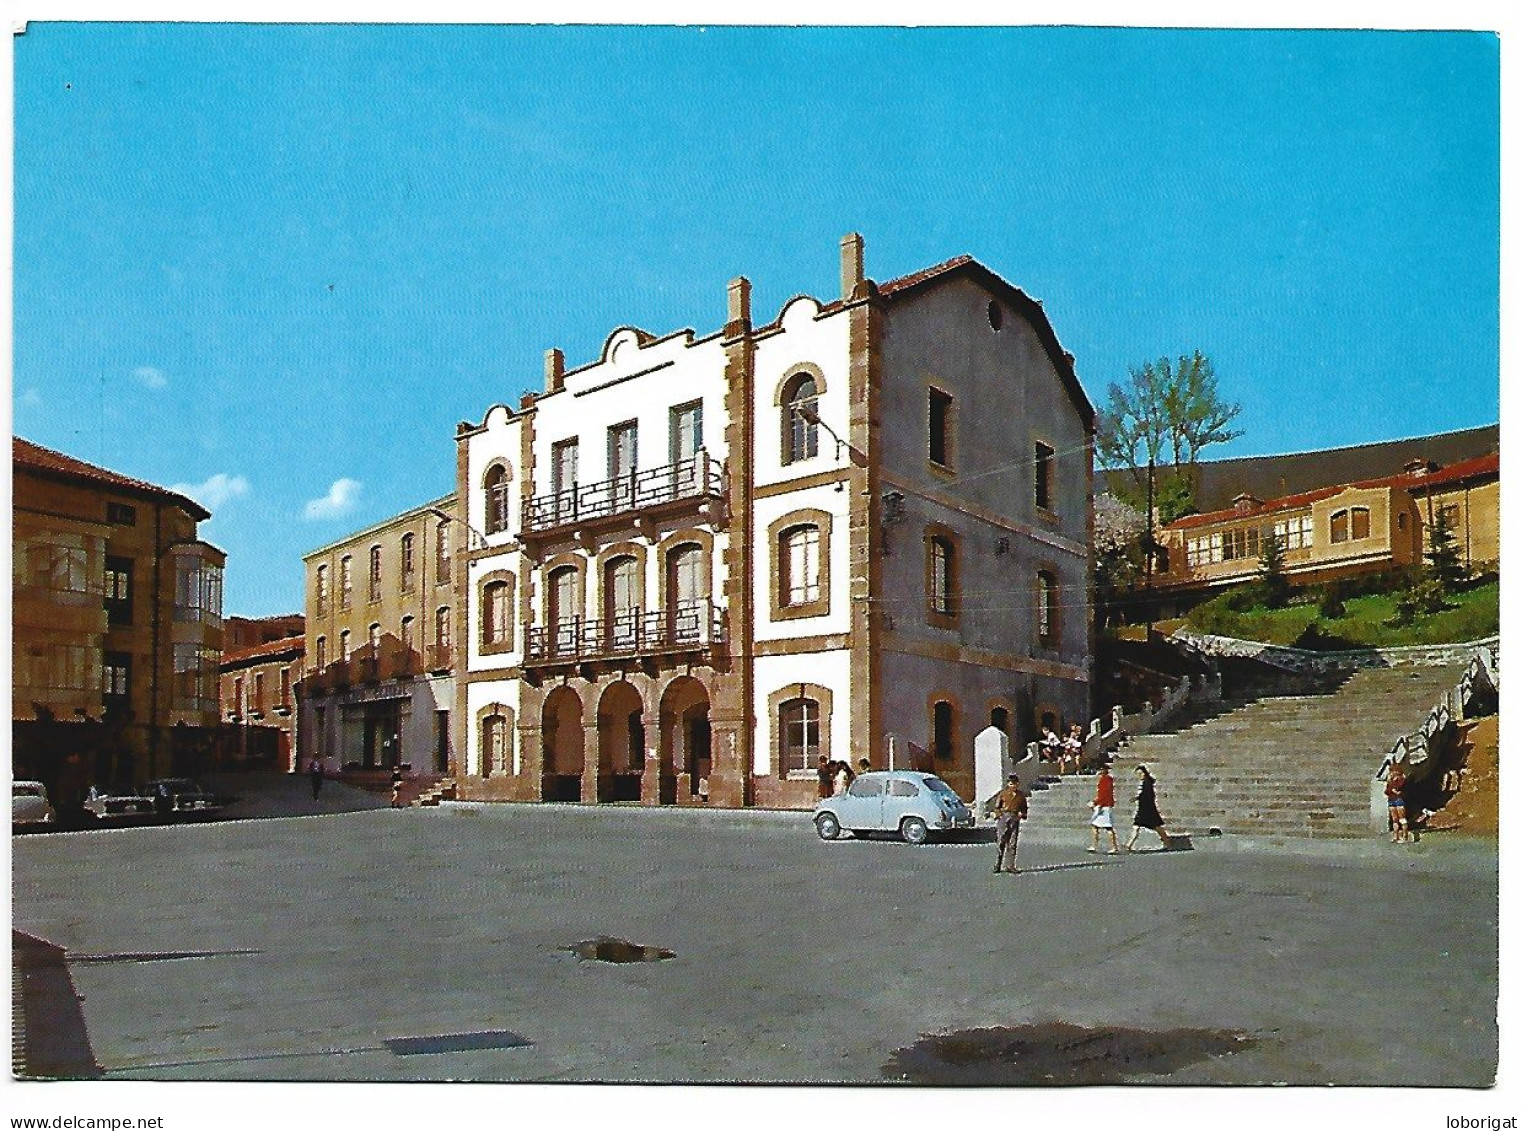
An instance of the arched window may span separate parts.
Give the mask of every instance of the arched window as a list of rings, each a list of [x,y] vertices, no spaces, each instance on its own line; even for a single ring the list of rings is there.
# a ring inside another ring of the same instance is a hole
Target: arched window
[[[400,589],[405,592],[413,590],[415,577],[415,559],[414,552],[415,542],[414,535],[410,533],[402,536],[400,543]]]
[[[820,707],[816,700],[807,698],[795,698],[783,702],[778,708],[778,726],[780,765],[785,772],[816,769],[816,761],[821,749],[820,734]]]
[[[605,566],[604,616],[607,623],[608,644],[615,648],[627,648],[635,645],[641,612],[638,588],[638,564],[635,557],[623,556],[609,560]]]
[[[1330,540],[1333,544],[1347,541],[1349,530],[1349,515],[1347,510],[1341,510],[1332,514],[1330,518]]]
[[[1010,714],[1006,707],[996,706],[991,709],[990,716],[990,725],[1011,737],[1009,729],[1010,721]]]
[[[327,608],[329,596],[329,577],[327,564],[317,565],[315,586],[316,590],[316,615],[320,617],[327,615]]]
[[[1046,571],[1040,571],[1037,576],[1036,609],[1036,632],[1041,643],[1053,645],[1058,635],[1058,615],[1059,611],[1058,588],[1054,575]]]
[[[443,606],[437,609],[435,620],[435,636],[437,646],[444,652],[448,652],[451,646],[451,614],[449,606]]]
[[[373,658],[381,642],[381,629],[379,623],[372,623],[368,628],[368,645],[372,651]]]
[[[801,525],[784,530],[780,536],[780,602],[783,607],[794,607],[810,604],[821,600],[821,564],[820,529],[815,525]]]
[[[351,655],[350,640],[350,631],[347,629],[341,631],[340,638],[340,654],[339,658],[341,662],[349,661]]]
[[[327,666],[327,642],[325,636],[320,636],[316,638],[315,647],[315,660],[316,670],[322,672]]]
[[[952,758],[954,753],[954,707],[950,702],[939,700],[933,704],[933,729],[931,751],[936,760],[946,760]]]
[[[481,735],[481,772],[483,777],[506,773],[507,720],[503,715],[493,714],[483,719]]]
[[[381,595],[381,584],[382,554],[380,545],[375,545],[370,548],[369,555],[368,582],[368,600],[373,601],[379,600]]]
[[[450,519],[442,519],[437,523],[436,536],[436,584],[444,584],[449,582],[451,569]]]
[[[345,555],[340,562],[339,587],[339,606],[343,609],[350,609],[352,596],[352,559],[350,555]]]
[[[507,529],[509,512],[508,475],[506,468],[500,464],[495,464],[488,472],[485,478],[486,504],[485,533],[501,532]]]
[[[1370,535],[1370,510],[1365,507],[1354,507],[1351,511],[1351,539],[1356,540],[1367,539]]]
[[[956,548],[952,539],[941,535],[935,535],[929,539],[928,597],[930,611],[936,616],[953,617],[956,611]]]
[[[505,579],[489,583],[484,587],[482,597],[482,643],[486,646],[502,645],[509,641],[511,631],[510,598],[510,585]]]
[[[782,462],[788,464],[815,457],[818,451],[818,425],[807,419],[807,414],[814,417],[817,411],[819,391],[816,381],[809,374],[799,374],[786,385],[783,398],[782,439]]]
[[[414,632],[414,617],[405,615],[400,622],[400,641],[403,651],[410,651],[415,647]]]

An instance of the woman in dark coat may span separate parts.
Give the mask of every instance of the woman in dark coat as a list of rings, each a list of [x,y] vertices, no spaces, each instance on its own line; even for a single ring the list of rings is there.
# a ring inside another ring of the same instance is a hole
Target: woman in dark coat
[[[1164,827],[1164,821],[1157,806],[1155,794],[1155,780],[1144,764],[1137,766],[1136,774],[1140,781],[1140,786],[1136,801],[1136,810],[1133,821],[1134,828],[1125,850],[1132,851],[1141,828],[1149,829],[1157,834],[1161,841],[1164,849],[1170,847],[1169,837]]]

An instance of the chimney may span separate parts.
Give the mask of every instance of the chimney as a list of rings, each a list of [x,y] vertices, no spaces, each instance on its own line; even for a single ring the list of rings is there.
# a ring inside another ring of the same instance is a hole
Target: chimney
[[[563,352],[559,349],[553,348],[547,350],[545,354],[545,392],[549,394],[557,392],[563,388],[565,372],[565,362]]]
[[[864,244],[862,236],[857,233],[849,233],[840,240],[840,277],[842,299],[847,300],[852,298],[856,290],[865,281],[863,252]]]
[[[728,283],[728,328],[735,326],[740,328],[751,321],[750,307],[751,283],[746,277],[739,276]]]
[[[1235,497],[1232,501],[1235,512],[1239,515],[1250,514],[1256,507],[1260,505],[1261,501],[1249,493],[1243,492]]]

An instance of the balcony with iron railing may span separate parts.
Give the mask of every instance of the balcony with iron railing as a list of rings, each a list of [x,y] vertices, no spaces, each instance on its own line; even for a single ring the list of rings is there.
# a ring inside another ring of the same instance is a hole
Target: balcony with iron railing
[[[380,643],[363,645],[353,650],[348,659],[336,660],[325,667],[308,669],[303,681],[304,694],[311,695],[395,679],[399,680],[450,670],[453,654],[450,645],[432,645],[423,650],[384,637]]]
[[[595,483],[575,485],[564,490],[527,499],[522,506],[522,535],[539,535],[604,523],[663,509],[686,502],[719,499],[725,494],[723,464],[702,450],[693,457],[661,467],[638,471]]]
[[[621,613],[609,618],[566,618],[548,626],[528,626],[525,631],[525,667],[552,665],[702,651],[726,645],[725,613],[707,601],[677,609]]]

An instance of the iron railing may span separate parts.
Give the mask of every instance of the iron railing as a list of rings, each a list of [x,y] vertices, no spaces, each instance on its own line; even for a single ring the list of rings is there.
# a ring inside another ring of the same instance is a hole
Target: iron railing
[[[608,618],[566,618],[550,626],[528,626],[525,631],[525,663],[553,663],[653,655],[672,652],[697,650],[727,643],[723,612],[708,601],[677,609],[653,611],[635,611]]]
[[[681,500],[719,497],[725,490],[721,463],[702,450],[693,457],[666,466],[633,472],[619,477],[590,484],[578,484],[560,491],[527,499],[522,508],[522,532],[537,533],[655,507]]]

